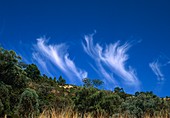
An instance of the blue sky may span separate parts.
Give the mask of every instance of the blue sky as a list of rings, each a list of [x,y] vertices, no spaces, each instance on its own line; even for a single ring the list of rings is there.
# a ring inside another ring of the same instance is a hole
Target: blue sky
[[[58,77],[61,75],[70,83],[78,85],[81,85],[82,78],[87,77],[92,79],[97,78],[105,82],[103,88],[113,90],[116,85],[124,88],[126,92],[133,93],[136,91],[151,91],[160,96],[170,96],[170,92],[169,88],[170,82],[170,76],[169,72],[170,68],[170,55],[169,51],[170,37],[170,4],[169,0],[89,0],[33,0],[0,0],[0,43],[4,48],[13,50],[22,56],[24,62],[37,64],[41,72],[53,77]]]

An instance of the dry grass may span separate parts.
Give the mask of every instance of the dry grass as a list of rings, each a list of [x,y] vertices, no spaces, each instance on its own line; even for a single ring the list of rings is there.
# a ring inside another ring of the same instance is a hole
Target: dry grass
[[[73,112],[71,109],[66,109],[68,110],[63,110],[59,112],[60,111],[50,110],[44,110],[42,114],[41,114],[39,118],[78,118],[78,114]]]
[[[58,112],[54,110],[44,110],[43,113],[38,117],[41,118],[82,118],[81,114],[77,113],[79,112],[74,112],[73,110],[69,109],[65,110],[63,110],[59,112]],[[104,115],[101,114],[94,117],[92,114],[88,113],[86,113],[85,115],[84,113],[84,118],[136,118],[131,116],[118,114],[111,117],[110,117],[107,115],[106,114]],[[164,114],[162,115],[161,113],[156,115],[152,117],[151,117],[148,115],[143,115],[145,116],[141,118],[170,118],[170,114],[166,113],[168,114]]]

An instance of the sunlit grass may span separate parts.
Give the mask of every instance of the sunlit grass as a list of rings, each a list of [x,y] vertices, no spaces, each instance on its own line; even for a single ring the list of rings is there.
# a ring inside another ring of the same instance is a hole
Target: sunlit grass
[[[117,114],[110,116],[109,115],[105,113],[106,114],[100,114],[94,115],[91,113],[86,113],[82,116],[84,117],[81,116],[83,115],[79,113],[74,111],[71,109],[67,109],[65,110],[58,111],[52,110],[44,110],[42,114],[40,114],[39,118],[133,118],[137,118],[137,117],[126,114]],[[141,116],[141,118],[170,118],[170,113],[164,113],[158,112],[160,113],[154,114],[152,117],[148,114],[144,114],[146,115]]]

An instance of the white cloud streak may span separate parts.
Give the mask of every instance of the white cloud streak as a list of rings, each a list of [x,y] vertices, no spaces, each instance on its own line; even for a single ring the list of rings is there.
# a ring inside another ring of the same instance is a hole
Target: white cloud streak
[[[47,67],[46,61],[42,58],[38,52],[33,52],[32,54],[32,58],[36,61],[37,61],[39,65],[43,68],[44,72],[45,72],[51,76],[53,76],[52,72],[51,74]]]
[[[47,68],[43,61],[42,60],[40,56],[37,56],[37,54],[42,56],[49,60],[59,69],[72,81],[72,78],[75,77],[77,77],[81,82],[81,79],[87,77],[87,72],[76,67],[75,63],[69,58],[69,53],[67,51],[68,47],[67,45],[63,43],[56,45],[47,45],[47,39],[45,38],[39,38],[38,40],[37,38],[37,43],[34,47],[35,51],[33,54],[33,58],[39,62],[44,68],[45,69]],[[74,79],[73,81],[75,81]]]
[[[169,65],[170,63],[170,58],[163,53],[160,54],[162,55],[158,55],[160,56],[156,59],[157,60],[150,63],[149,62],[149,66],[153,72],[156,76],[158,81],[161,80],[163,81],[165,78],[164,79],[164,74],[162,73],[161,68],[163,68]]]
[[[163,72],[162,71],[162,70],[167,68],[164,68],[170,64],[170,58],[168,57],[163,53],[160,54],[162,55],[159,55],[157,59],[154,61],[150,63],[149,62],[149,67],[150,67],[157,79],[157,85],[155,89],[155,91],[160,92],[162,91],[162,87],[164,86],[165,82],[165,77]]]
[[[98,70],[101,76],[105,77],[108,81],[114,83],[112,84],[117,85],[119,84],[117,80],[113,77],[113,73],[114,74],[118,76],[123,80],[123,84],[133,86],[137,88],[139,87],[139,81],[135,73],[135,70],[133,69],[129,66],[129,68],[126,68],[125,65],[128,59],[127,51],[131,46],[130,44],[126,43],[124,45],[120,45],[120,42],[117,42],[113,44],[106,45],[106,47],[105,48],[100,45],[97,42],[94,46],[93,39],[93,34],[91,35],[85,35],[85,43],[82,43],[84,50],[91,58],[95,60]],[[108,70],[109,69],[110,72],[106,71],[106,66]]]
[[[156,75],[158,81],[159,80],[164,80],[164,76],[161,71],[160,69],[161,65],[158,61],[153,61],[155,62],[149,63],[149,66],[155,75]]]

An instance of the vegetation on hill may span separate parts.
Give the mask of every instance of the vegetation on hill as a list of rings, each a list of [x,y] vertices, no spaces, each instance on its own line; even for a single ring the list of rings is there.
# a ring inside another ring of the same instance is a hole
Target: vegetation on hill
[[[6,50],[1,47],[0,50],[0,117],[25,118],[34,118],[38,117],[43,118],[51,117],[62,118],[83,118],[87,117],[96,118],[122,117],[127,118],[133,118],[156,117],[161,117],[166,118],[170,117],[170,101],[168,98],[164,99],[157,96],[151,92],[137,92],[133,95],[125,93],[123,89],[118,87],[115,88],[114,91],[101,90],[97,88],[104,83],[97,79],[92,80],[88,78],[82,80],[84,84],[83,86],[66,85],[66,81],[61,75],[58,79],[49,77],[44,74],[42,76],[39,70],[35,64],[27,64],[23,63],[20,56],[19,56],[13,51]]]

